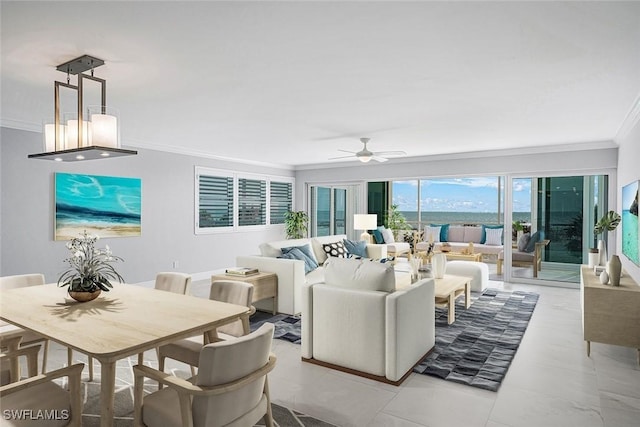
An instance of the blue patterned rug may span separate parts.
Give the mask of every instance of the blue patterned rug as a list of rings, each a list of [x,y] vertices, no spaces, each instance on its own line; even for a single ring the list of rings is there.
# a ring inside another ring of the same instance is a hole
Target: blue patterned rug
[[[447,309],[436,307],[436,320],[435,329],[436,341],[434,351],[414,368],[414,372],[493,391],[497,391],[514,357],[538,301],[539,295],[535,293],[518,291],[510,292],[487,288],[482,294],[472,293],[473,302],[469,309],[465,309],[463,297],[456,302],[456,320],[452,325],[447,325]],[[275,323],[275,337],[299,344],[301,339],[300,326],[300,317],[281,314],[273,316],[259,312],[251,318],[252,331],[265,322]]]

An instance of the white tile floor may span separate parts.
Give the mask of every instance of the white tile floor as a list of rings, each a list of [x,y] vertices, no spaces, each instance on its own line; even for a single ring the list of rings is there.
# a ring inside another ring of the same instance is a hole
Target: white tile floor
[[[299,345],[275,339],[272,347],[278,358],[277,366],[270,375],[270,389],[274,402],[340,426],[412,427],[417,426],[440,427],[521,427],[579,426],[640,427],[640,370],[635,349],[592,343],[591,359],[586,356],[586,346],[582,338],[579,290],[529,285],[504,285],[500,282],[491,282],[489,286],[509,290],[523,290],[540,293],[540,298],[520,347],[498,392],[492,392],[413,373],[401,386],[397,387],[302,362]],[[53,343],[50,358],[51,370],[57,360],[61,367],[66,359],[66,350]],[[209,281],[193,282],[192,291],[194,295],[207,298],[209,291]],[[188,376],[187,366],[171,360],[167,368],[182,376]],[[155,364],[155,355],[153,351],[145,353],[145,360]]]
[[[634,349],[593,343],[591,358],[586,357],[586,346],[582,339],[579,290],[526,285],[508,285],[493,281],[492,286],[512,290],[525,290],[540,293],[540,298],[524,338],[504,381],[497,393],[465,386],[413,373],[401,387],[394,387],[302,362],[300,358],[300,346],[283,341],[274,340],[274,351],[278,357],[277,367],[270,376],[271,390],[274,402],[300,411],[340,426],[412,426],[447,427],[460,426],[513,427],[590,426],[627,427],[640,426],[640,370]]]

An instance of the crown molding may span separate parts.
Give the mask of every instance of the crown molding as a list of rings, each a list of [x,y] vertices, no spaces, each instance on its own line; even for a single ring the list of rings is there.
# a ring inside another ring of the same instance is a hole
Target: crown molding
[[[42,133],[42,124],[36,124],[32,122],[17,120],[18,119],[2,118],[0,120],[0,126],[2,127],[15,129],[20,130]]]
[[[640,120],[640,94],[639,94],[622,123],[614,139],[617,142],[625,138],[633,128],[637,125]]]

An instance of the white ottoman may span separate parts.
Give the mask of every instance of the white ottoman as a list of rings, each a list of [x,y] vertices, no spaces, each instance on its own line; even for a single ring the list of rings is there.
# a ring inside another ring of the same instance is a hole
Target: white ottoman
[[[472,277],[471,286],[471,291],[477,292],[481,292],[488,286],[489,276],[489,269],[486,263],[469,261],[451,260],[453,261],[447,261],[445,273],[447,274]]]

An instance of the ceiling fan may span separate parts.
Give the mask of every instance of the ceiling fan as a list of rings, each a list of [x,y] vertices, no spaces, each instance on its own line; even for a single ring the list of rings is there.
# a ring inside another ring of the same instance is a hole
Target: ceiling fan
[[[367,144],[370,140],[370,138],[360,138],[360,141],[365,145],[361,151],[355,152],[350,151],[346,150],[337,150],[342,152],[351,153],[351,155],[331,158],[328,160],[333,160],[349,158],[355,158],[364,163],[366,163],[373,159],[378,162],[384,162],[388,161],[388,157],[405,156],[407,152],[401,151],[394,151],[374,152],[367,150]]]

